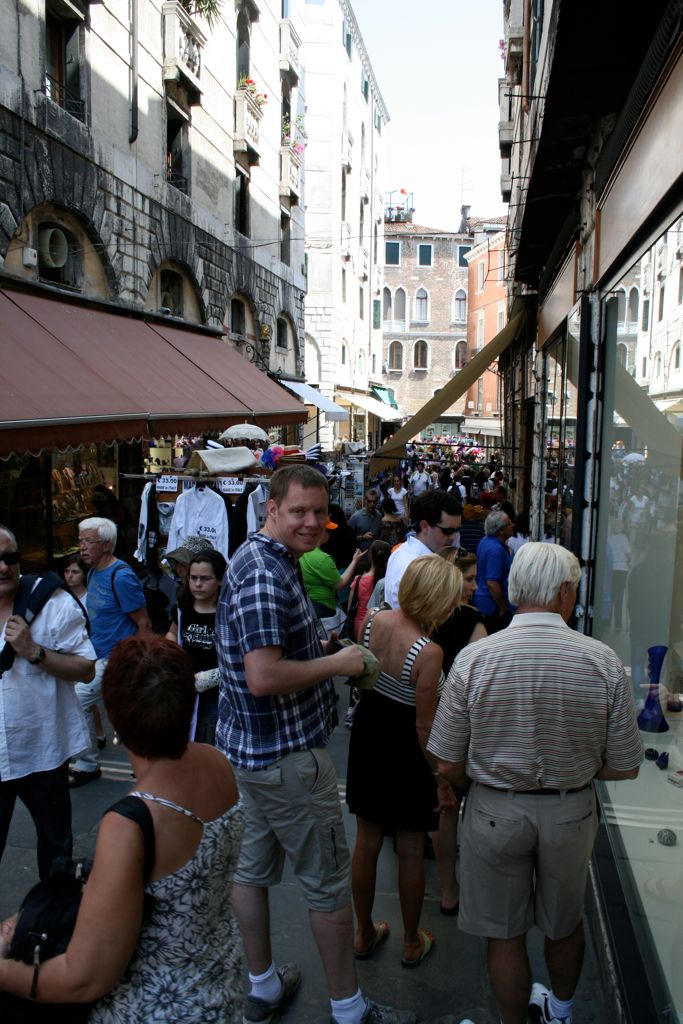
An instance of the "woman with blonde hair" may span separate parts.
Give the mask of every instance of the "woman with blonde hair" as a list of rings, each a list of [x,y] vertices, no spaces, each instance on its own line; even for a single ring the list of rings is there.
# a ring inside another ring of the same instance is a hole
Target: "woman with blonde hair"
[[[346,793],[349,810],[357,816],[357,836],[352,866],[352,890],[356,915],[355,956],[366,960],[389,932],[386,922],[375,924],[372,919],[377,863],[385,835],[394,834],[399,863],[399,891],[404,928],[402,966],[412,968],[422,962],[432,949],[434,937],[419,925],[424,893],[424,833],[438,829],[439,814],[454,803],[452,787],[434,775],[435,761],[425,749],[443,681],[441,649],[429,637],[460,601],[462,582],[460,571],[435,555],[419,557],[408,565],[400,583],[397,610],[372,610],[359,634],[383,668],[374,689],[362,692],[351,735]]]

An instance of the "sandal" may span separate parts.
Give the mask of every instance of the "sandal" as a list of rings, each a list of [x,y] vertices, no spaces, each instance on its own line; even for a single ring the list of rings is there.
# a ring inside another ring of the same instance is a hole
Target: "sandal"
[[[373,927],[375,932],[373,940],[370,945],[363,950],[353,952],[356,960],[367,960],[372,957],[378,945],[389,936],[389,927],[387,922],[380,922]]]
[[[419,928],[418,931],[422,941],[422,948],[418,958],[412,958],[402,957],[401,963],[404,968],[414,969],[428,957],[432,950],[435,944],[434,936],[424,928]]]
[[[90,772],[82,771],[75,769],[70,769],[68,781],[69,788],[79,788],[101,777],[101,769],[98,768]]]

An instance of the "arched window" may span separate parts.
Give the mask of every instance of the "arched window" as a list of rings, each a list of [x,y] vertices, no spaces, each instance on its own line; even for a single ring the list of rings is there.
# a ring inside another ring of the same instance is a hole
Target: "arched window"
[[[637,323],[639,315],[639,294],[637,288],[633,287],[629,292],[628,307],[628,321],[632,323]]]
[[[183,284],[182,277],[176,272],[168,268],[160,269],[159,279],[160,295],[160,306],[163,311],[168,310],[171,315],[179,317],[183,317]]]
[[[622,324],[625,321],[626,305],[626,295],[624,289],[618,289],[616,293],[617,303],[617,321]]]
[[[341,350],[341,364],[346,366],[347,360],[347,347],[345,343],[342,343]]]
[[[662,373],[662,361],[661,352],[656,352],[654,359],[654,377],[657,378],[661,377]]]
[[[673,371],[678,372],[681,368],[681,345],[679,342],[675,347],[673,352],[672,365]]]
[[[417,322],[427,322],[429,318],[428,312],[429,300],[428,292],[422,287],[416,291],[415,296],[414,319]]]
[[[392,318],[392,300],[390,288],[386,287],[383,290],[383,321],[390,321]]]
[[[422,340],[418,340],[414,345],[413,354],[413,368],[417,370],[426,370],[428,367],[428,345],[426,341]]]
[[[453,320],[456,322],[465,322],[467,315],[467,299],[466,292],[462,289],[458,289],[455,293],[453,301]]]
[[[394,297],[394,320],[405,323],[406,317],[406,295],[405,290],[400,286],[396,291]]]
[[[277,317],[276,333],[276,347],[281,350],[287,350],[289,347],[289,326],[286,319],[282,317]]]
[[[465,340],[461,340],[456,344],[455,351],[455,357],[454,364],[455,370],[461,370],[466,365],[467,359],[467,343]]]
[[[618,362],[622,367],[626,368],[627,356],[627,349],[626,345],[622,343],[617,345],[617,358]]]
[[[389,370],[400,371],[403,369],[403,347],[401,343],[402,342],[394,341],[389,344],[389,353],[388,364]]]

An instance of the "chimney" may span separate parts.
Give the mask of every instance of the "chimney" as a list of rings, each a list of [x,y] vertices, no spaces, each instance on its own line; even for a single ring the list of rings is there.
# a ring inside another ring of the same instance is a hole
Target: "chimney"
[[[463,205],[461,208],[461,221],[459,229],[459,232],[466,234],[470,232],[469,223],[469,215],[471,207],[470,205]]]

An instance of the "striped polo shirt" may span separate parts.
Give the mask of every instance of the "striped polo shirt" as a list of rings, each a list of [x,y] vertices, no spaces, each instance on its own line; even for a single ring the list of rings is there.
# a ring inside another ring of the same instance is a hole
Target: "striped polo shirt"
[[[465,762],[468,777],[491,787],[520,790],[546,787],[557,789],[578,788],[588,783],[605,764],[616,771],[629,771],[642,761],[642,749],[632,694],[621,661],[607,645],[571,630],[557,613],[524,613],[516,615],[508,628],[464,648],[455,661],[440,700],[427,749],[445,762]]]

